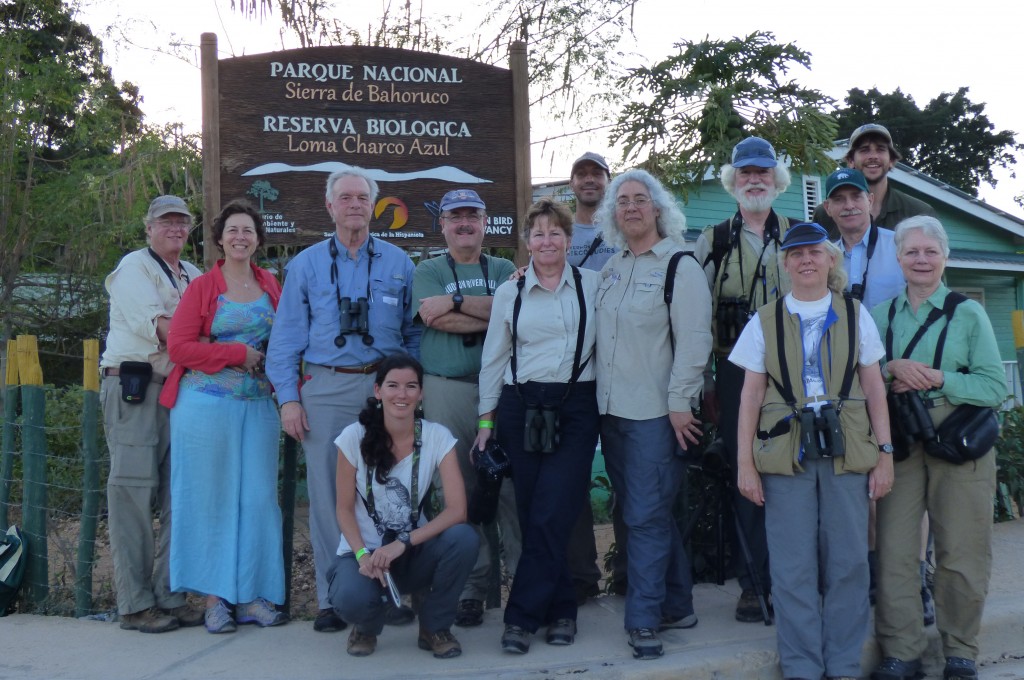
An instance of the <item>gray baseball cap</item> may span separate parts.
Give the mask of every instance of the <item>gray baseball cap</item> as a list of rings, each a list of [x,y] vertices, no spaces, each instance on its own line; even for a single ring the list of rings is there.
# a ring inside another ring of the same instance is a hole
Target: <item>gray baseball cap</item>
[[[179,197],[171,195],[163,195],[157,197],[151,202],[146,217],[146,221],[158,218],[164,215],[172,213],[185,215],[189,217],[193,217],[184,200]]]

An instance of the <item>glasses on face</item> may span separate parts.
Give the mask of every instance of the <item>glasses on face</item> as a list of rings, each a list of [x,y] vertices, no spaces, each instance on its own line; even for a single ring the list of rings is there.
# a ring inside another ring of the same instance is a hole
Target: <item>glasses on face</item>
[[[651,199],[644,197],[639,197],[633,200],[622,198],[616,200],[616,205],[617,209],[624,210],[633,207],[641,210],[647,207],[652,203]]]
[[[154,223],[161,228],[167,230],[190,230],[192,227],[192,221],[188,218],[170,218],[162,217],[154,220]]]
[[[478,224],[482,222],[482,216],[478,213],[474,213],[470,214],[452,214],[443,216],[443,220],[453,223],[457,223],[464,222],[472,224]]]

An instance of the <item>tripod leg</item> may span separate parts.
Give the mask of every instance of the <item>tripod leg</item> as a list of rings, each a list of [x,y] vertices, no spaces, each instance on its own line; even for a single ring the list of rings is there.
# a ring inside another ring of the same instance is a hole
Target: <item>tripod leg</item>
[[[735,500],[730,494],[734,524],[734,526],[744,562],[746,568],[759,603],[766,627],[772,625],[773,619],[767,605],[767,595],[764,591],[759,575],[754,567],[752,558],[747,541],[739,521]]]

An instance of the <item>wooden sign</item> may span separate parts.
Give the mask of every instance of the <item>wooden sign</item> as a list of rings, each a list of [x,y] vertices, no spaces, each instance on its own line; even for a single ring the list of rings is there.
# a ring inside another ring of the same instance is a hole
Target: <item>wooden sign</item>
[[[318,47],[225,59],[217,61],[217,104],[220,198],[223,203],[242,196],[252,200],[264,215],[270,244],[310,244],[335,231],[325,206],[327,175],[353,165],[366,169],[380,186],[369,232],[402,247],[444,246],[438,219],[440,199],[449,189],[473,188],[487,204],[486,245],[516,247],[517,216],[512,71],[453,57],[397,49],[364,47]]]

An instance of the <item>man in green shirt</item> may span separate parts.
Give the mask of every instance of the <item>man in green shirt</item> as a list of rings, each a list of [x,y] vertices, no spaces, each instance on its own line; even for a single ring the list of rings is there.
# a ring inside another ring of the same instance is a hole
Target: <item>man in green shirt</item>
[[[515,269],[513,262],[481,253],[487,219],[485,204],[477,193],[469,188],[447,192],[440,202],[440,225],[448,248],[444,255],[420,262],[415,271],[412,289],[414,321],[425,326],[420,347],[421,361],[425,371],[423,408],[425,419],[445,425],[457,439],[456,450],[469,499],[476,484],[476,475],[469,456],[477,431],[478,382],[484,337],[488,325],[495,288],[509,278]],[[480,554],[460,597],[455,625],[464,627],[481,625],[491,567],[491,547],[479,526]],[[503,483],[497,518],[507,570],[513,575],[522,548],[512,485]]]
[[[928,204],[888,186],[887,174],[902,157],[894,147],[891,135],[885,127],[876,123],[868,123],[857,128],[851,135],[845,160],[848,167],[857,169],[865,176],[872,196],[871,224],[893,230],[899,222],[908,217],[919,215],[936,216],[933,208]],[[823,202],[815,209],[813,221],[828,229],[831,240],[836,240],[840,235],[837,225],[827,213]]]

